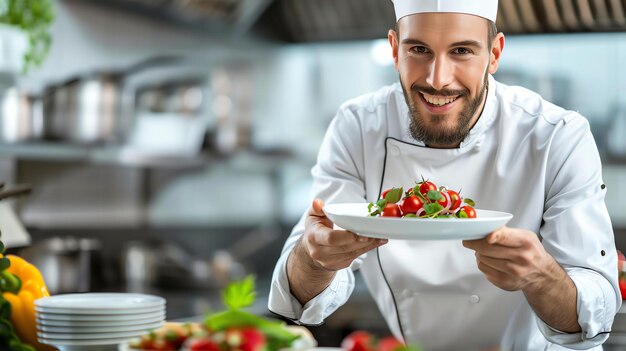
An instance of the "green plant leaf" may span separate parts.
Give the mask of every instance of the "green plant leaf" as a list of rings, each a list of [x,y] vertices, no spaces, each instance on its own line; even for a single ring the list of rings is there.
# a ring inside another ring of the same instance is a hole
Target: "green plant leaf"
[[[267,337],[280,340],[287,341],[289,343],[299,337],[284,328],[285,324],[283,322],[267,320],[263,318],[247,312],[239,310],[228,310],[208,316],[204,323],[208,330],[213,331],[219,331],[227,328],[246,327],[255,327],[262,331]]]
[[[50,32],[50,27],[55,17],[53,4],[53,0],[2,0],[0,3],[0,23],[11,25],[19,28],[25,32],[28,37],[29,47],[24,56],[24,60],[23,73],[27,73],[29,69],[40,65],[48,53],[52,42],[52,38]]]
[[[401,198],[403,193],[403,188],[401,187],[399,188],[393,188],[386,194],[385,199],[388,203],[394,203],[398,202]]]
[[[475,202],[471,199],[469,198],[465,198],[464,200],[464,204],[465,203],[473,207],[475,206]]]
[[[381,199],[377,201],[376,205],[378,206],[379,210],[380,210],[384,209],[385,205],[386,207],[387,201],[388,200],[382,199]]]
[[[458,211],[456,214],[457,217],[460,218],[468,218],[468,216],[466,212],[464,211]]]
[[[11,264],[10,260],[6,257],[2,257],[1,259],[0,257],[0,271],[3,271],[9,268]]]
[[[230,283],[225,289],[223,293],[223,300],[225,305],[231,310],[236,310],[251,306],[254,302],[256,295],[255,286],[254,282],[256,278],[252,275],[248,275],[242,281]]]
[[[433,201],[437,201],[443,198],[443,197],[439,191],[433,190],[429,190],[429,191],[427,194],[428,198],[432,200]]]
[[[443,210],[443,208],[440,204],[435,202],[436,203],[425,204],[423,207],[426,212],[427,215],[432,215],[437,213]]]
[[[412,213],[409,213],[405,215],[402,217],[409,218],[417,218],[416,214]]]

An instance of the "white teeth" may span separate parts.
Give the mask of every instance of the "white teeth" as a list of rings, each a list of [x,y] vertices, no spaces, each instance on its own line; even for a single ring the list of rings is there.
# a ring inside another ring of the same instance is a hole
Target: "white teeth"
[[[422,95],[425,100],[431,104],[438,106],[442,106],[451,102],[455,101],[458,96],[452,97],[439,97],[423,94]]]

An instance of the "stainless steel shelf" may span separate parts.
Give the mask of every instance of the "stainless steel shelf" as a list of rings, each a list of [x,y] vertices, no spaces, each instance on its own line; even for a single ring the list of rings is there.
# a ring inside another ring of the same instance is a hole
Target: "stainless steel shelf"
[[[127,148],[123,146],[101,145],[84,145],[47,142],[40,143],[30,143],[0,144],[0,157],[21,160],[49,162],[81,162],[97,164],[105,164],[134,167],[161,168],[194,168],[203,167],[215,162],[230,162],[236,165],[248,164],[263,168],[272,167],[277,163],[283,162],[294,157],[286,150],[242,150],[229,155],[223,155],[205,151],[196,155],[155,154]]]
[[[48,142],[42,143],[0,144],[0,157],[12,158],[17,160],[59,162],[81,162],[97,164],[106,164],[136,167],[175,168],[194,168],[204,166],[216,157],[205,154],[190,156],[158,155],[132,151],[119,146],[110,146],[78,145]]]

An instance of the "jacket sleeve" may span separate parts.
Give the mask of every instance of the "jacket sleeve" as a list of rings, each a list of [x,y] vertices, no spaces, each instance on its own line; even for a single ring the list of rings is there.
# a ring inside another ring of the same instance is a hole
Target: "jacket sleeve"
[[[362,174],[363,169],[362,160],[362,139],[360,131],[360,126],[353,111],[346,107],[342,107],[331,123],[323,140],[318,156],[316,165],[312,168],[313,184],[313,198],[320,198],[327,203],[360,202],[365,201],[365,192]],[[354,277],[353,270],[358,268],[362,260],[358,259],[348,268],[338,271],[332,283],[317,296],[302,306],[290,291],[286,268],[287,259],[297,241],[304,233],[305,213],[291,233],[285,244],[273,274],[268,305],[269,310],[284,317],[291,319],[297,323],[309,325],[319,325],[331,314],[348,300],[354,288]]]
[[[545,248],[565,270],[573,281],[577,290],[577,304],[578,322],[582,329],[581,333],[564,333],[552,328],[537,318],[537,322],[542,333],[551,342],[574,349],[587,349],[601,344],[608,338],[614,317],[621,304],[621,299],[618,285],[617,256],[612,227],[604,199],[606,191],[602,178],[602,169],[599,155],[587,121],[579,114],[573,114],[563,119],[555,130],[547,162],[546,199],[540,235]]]

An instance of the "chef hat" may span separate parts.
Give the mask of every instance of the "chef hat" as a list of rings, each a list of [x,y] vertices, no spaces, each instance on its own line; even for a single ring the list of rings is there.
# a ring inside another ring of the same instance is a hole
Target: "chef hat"
[[[495,23],[496,19],[498,4],[498,0],[393,0],[397,20],[405,16],[420,13],[435,12],[464,13],[479,16],[487,19]]]

